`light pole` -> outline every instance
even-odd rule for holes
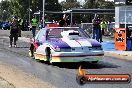
[[[29,1],[29,25],[30,23],[30,0]]]
[[[43,0],[43,28],[44,26],[44,16],[45,12],[44,14],[45,6],[45,0]]]
[[[5,19],[6,15],[5,17],[6,11],[7,10],[3,10],[2,20],[5,21],[6,21],[6,17]]]
[[[41,11],[39,9],[39,23],[40,21],[40,15]]]

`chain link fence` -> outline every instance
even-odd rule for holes
[[[88,34],[92,34],[93,24],[91,23],[81,23],[81,28],[83,28]]]
[[[92,35],[93,25],[92,23],[81,23],[80,26],[82,28],[90,35]],[[107,23],[107,27],[106,31],[109,36],[110,32],[112,35],[114,33],[115,23],[109,23],[108,25]]]

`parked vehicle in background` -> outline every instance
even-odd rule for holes
[[[10,30],[10,23],[8,22],[3,22],[2,25],[2,29],[5,30]]]

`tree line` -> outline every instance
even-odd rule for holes
[[[10,20],[12,16],[16,15],[17,16],[23,19],[28,19],[29,17],[29,10],[30,12],[31,18],[32,16],[35,12],[42,11],[43,9],[43,0],[2,0],[0,3],[0,20],[3,21]],[[112,9],[114,8],[114,4],[113,2],[109,2],[104,0],[85,0],[84,4],[83,5],[79,2],[76,0],[67,0],[63,1],[60,3],[59,4],[58,0],[45,0],[45,11],[60,11],[69,10],[73,8],[78,8],[91,9],[95,8],[108,9]],[[73,18],[74,19],[78,21],[79,22],[81,21],[85,22],[89,20],[87,19],[91,17],[91,14],[75,14]],[[48,18],[52,19],[57,20],[61,19],[62,15],[63,14],[47,14]],[[41,15],[42,17],[42,12]]]

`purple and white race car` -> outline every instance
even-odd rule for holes
[[[40,60],[47,61],[51,63],[54,62],[78,62],[87,61],[91,62],[96,63],[100,60],[103,59],[104,53],[103,49],[102,48],[101,43],[93,39],[90,39],[89,35],[82,29],[78,27],[46,27],[48,28],[44,28],[39,31],[36,36],[34,40],[33,38],[32,41],[30,49],[30,54],[32,57],[33,55],[35,59]]]

